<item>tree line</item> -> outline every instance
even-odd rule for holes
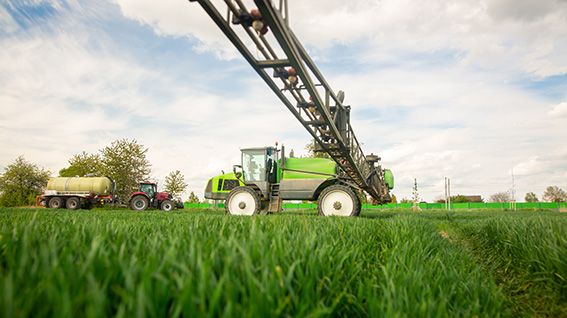
[[[557,186],[548,186],[544,192],[542,196],[543,201],[550,202],[567,202],[567,193],[562,189]],[[510,192],[499,192],[490,196],[490,202],[509,202],[513,200],[512,196]],[[524,197],[525,202],[539,202],[539,198],[537,196],[534,192],[527,192]]]
[[[134,139],[119,139],[95,153],[82,152],[74,155],[68,160],[68,166],[59,171],[59,177],[107,176],[116,182],[116,189],[115,193],[120,201],[128,200],[130,193],[138,189],[138,182],[150,179],[151,165],[146,156],[148,149]],[[46,187],[47,182],[51,175],[50,171],[26,160],[23,156],[19,156],[5,168],[4,172],[0,177],[0,206],[8,207],[34,205],[36,196]],[[175,197],[180,195],[188,188],[183,175],[179,170],[173,170],[166,176],[163,190],[169,192]],[[198,198],[192,191],[188,202],[199,202]]]

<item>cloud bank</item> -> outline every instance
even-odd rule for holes
[[[515,174],[518,200],[529,190],[541,194],[548,184],[567,188],[567,154],[563,145],[567,135],[567,7],[564,1],[434,1],[419,3],[404,1],[331,1],[290,1],[291,27],[304,43],[333,87],[346,91],[346,102],[352,105],[352,124],[365,152],[378,152],[397,177],[396,197],[410,197],[413,178],[417,178],[423,199],[432,200],[442,194],[444,176],[452,177],[453,193],[488,195],[511,188],[511,173]],[[0,119],[0,168],[21,154],[55,172],[66,166],[66,160],[82,150],[94,152],[118,138],[135,138],[149,148],[154,177],[161,181],[170,170],[181,169],[189,184],[189,189],[201,195],[207,179],[239,161],[239,148],[284,143],[301,155],[309,136],[254,74],[197,4],[174,1],[118,1],[97,3],[56,1],[12,2],[0,6],[0,104],[4,115]]]

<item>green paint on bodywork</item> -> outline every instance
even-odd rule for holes
[[[211,178],[212,184],[212,192],[228,193],[231,191],[229,190],[223,190],[223,183],[227,180],[238,180],[235,175],[234,172],[229,172],[231,173],[227,173],[220,175]],[[239,185],[242,186],[245,184],[240,181],[239,180]],[[219,184],[220,182],[220,186],[219,188]]]
[[[330,159],[322,158],[286,158],[285,163],[283,179],[326,179],[331,177],[336,174],[336,163]],[[299,170],[320,173],[320,174],[311,174],[303,172],[285,170],[286,169]],[[325,174],[329,176],[327,176],[321,174]]]
[[[281,168],[281,161],[278,159],[277,166],[278,171],[277,176],[277,182],[279,182],[283,179],[324,179],[332,178],[336,173],[336,163],[330,159],[322,158],[286,158],[284,172]],[[229,180],[237,180],[234,173],[232,172],[213,177],[209,181],[205,193],[215,194],[228,194],[231,190],[223,190],[223,183]],[[299,170],[307,172],[292,171],[286,170],[285,169]],[[239,181],[239,185],[242,186],[245,184]],[[319,174],[314,174],[309,172],[321,173]]]
[[[334,178],[337,172],[337,165],[333,160],[325,158],[285,158],[285,166],[282,171],[281,160],[277,160],[277,178],[276,182],[281,182],[281,180],[292,179],[296,180],[307,179],[327,179]],[[224,183],[228,180],[238,180],[238,185],[244,186],[244,183],[237,179],[234,173],[232,172],[216,176],[210,179],[205,192],[207,198],[212,198],[211,196],[215,196],[215,199],[224,199],[233,188],[225,190]],[[384,169],[384,180],[389,189],[393,189],[394,185],[394,176],[390,169]],[[207,192],[209,196],[207,197]]]
[[[394,177],[392,171],[388,169],[384,169],[384,180],[389,189],[392,190],[394,187]]]

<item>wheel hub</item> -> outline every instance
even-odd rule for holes
[[[230,214],[237,215],[251,215],[255,214],[258,207],[256,200],[255,193],[251,193],[245,190],[237,190],[233,193],[229,197],[226,203],[227,205],[227,210]]]
[[[320,200],[320,208],[324,215],[328,216],[332,215],[341,216],[351,216],[354,210],[356,202],[355,200],[348,191],[340,188],[338,189],[334,189],[325,194]]]

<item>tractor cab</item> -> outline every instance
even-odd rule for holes
[[[215,200],[225,200],[233,189],[237,187],[248,186],[252,186],[260,191],[265,199],[270,196],[269,191],[277,187],[281,177],[281,170],[279,158],[279,152],[284,150],[280,150],[275,147],[259,147],[257,148],[251,148],[241,149],[241,164],[233,166],[233,172],[223,174],[210,178],[205,189],[205,198]]]
[[[141,182],[139,185],[139,190],[140,192],[144,192],[149,198],[154,198],[155,195],[157,191],[157,185],[156,183],[148,182]]]
[[[269,183],[278,183],[278,149],[274,147],[265,147],[263,148],[254,148],[242,149],[241,161],[242,175],[243,180],[247,183],[258,183],[262,184]]]

